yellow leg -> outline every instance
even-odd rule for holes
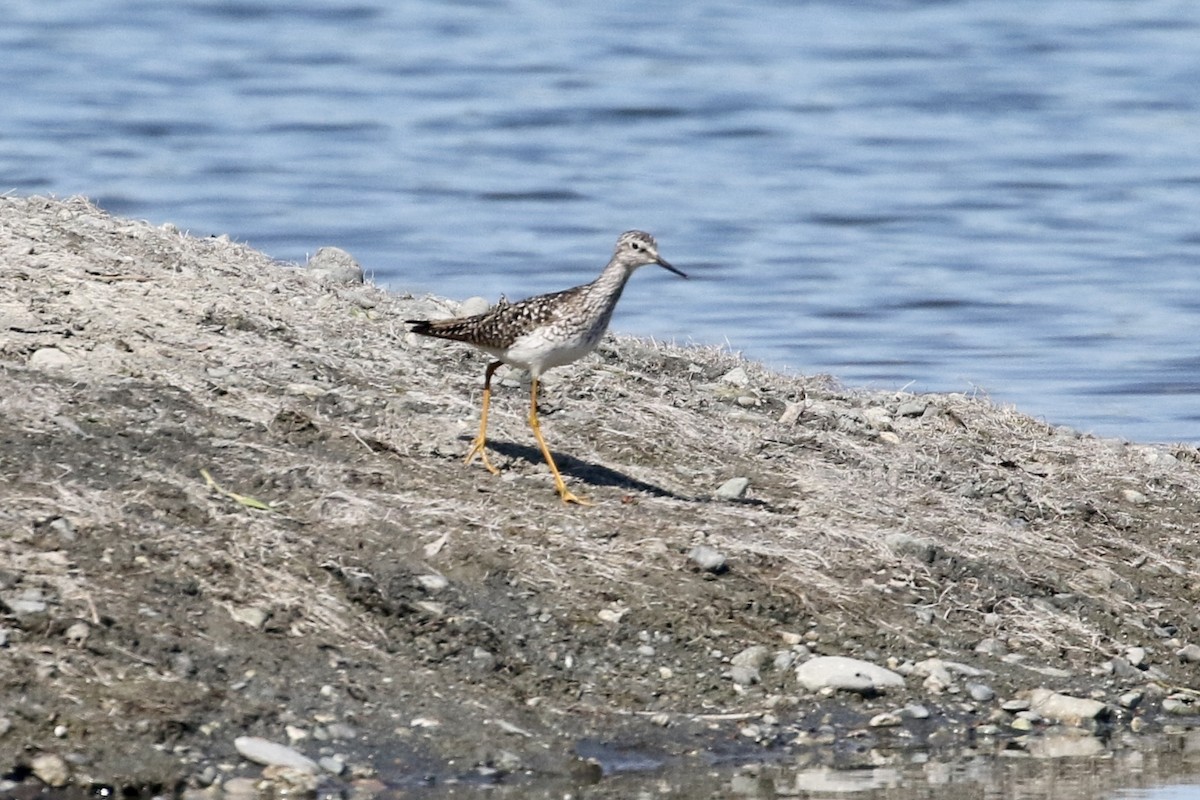
[[[464,461],[465,464],[470,464],[476,455],[480,456],[485,467],[494,475],[499,475],[500,471],[490,463],[485,449],[489,407],[490,403],[490,383],[495,370],[503,363],[498,360],[489,364],[485,373],[485,383],[483,393],[480,429]]]
[[[531,406],[529,422],[540,447],[543,455],[554,477],[557,490],[564,503],[575,503],[581,505],[592,505],[586,500],[578,497],[568,490],[559,472],[541,432],[537,414],[537,403],[539,382],[537,378],[533,378],[531,392]]]

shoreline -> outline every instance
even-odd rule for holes
[[[483,355],[407,333],[401,320],[456,312],[456,302],[387,292],[362,282],[353,262],[328,249],[295,269],[239,244],[110,216],[83,200],[0,197],[0,791],[102,786],[125,792],[231,793],[230,780],[375,795],[426,775],[524,787],[589,781],[625,748],[689,769],[697,754],[726,746],[748,761],[794,751],[831,754],[869,733],[866,758],[923,744],[932,751],[1033,750],[1069,730],[1108,749],[1200,726],[1200,580],[1200,452],[1194,447],[1145,445],[1083,435],[967,395],[855,391],[826,376],[782,375],[715,348],[672,346],[609,335],[595,354],[544,377],[543,430],[569,486],[597,503],[586,509],[561,505],[524,418],[527,394],[520,374],[497,373],[489,447],[501,477],[461,463],[477,424]],[[803,666],[823,657],[851,657],[897,675],[898,685],[812,684]],[[252,765],[234,743],[243,736],[284,744],[318,764],[316,770]],[[1095,703],[1048,713],[1037,690]]]

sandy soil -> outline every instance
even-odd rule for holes
[[[450,782],[578,783],[654,761],[751,757],[812,747],[823,764],[877,757],[891,748],[1020,748],[1055,727],[1035,717],[1023,728],[1003,705],[1040,686],[1105,702],[1108,722],[1093,730],[1149,735],[1195,724],[1198,649],[1200,456],[1193,447],[1141,445],[1080,435],[975,397],[848,391],[827,377],[782,376],[716,349],[683,348],[610,336],[595,355],[547,376],[542,425],[571,488],[596,503],[586,509],[560,504],[525,421],[528,382],[504,372],[493,402],[491,455],[502,476],[460,463],[476,427],[484,357],[469,348],[407,334],[403,319],[455,313],[456,302],[407,296],[273,260],[240,244],[108,216],[83,199],[0,198],[0,774],[8,791],[32,791],[49,755],[62,758],[68,787],[111,786],[127,793],[211,789],[261,770],[236,755],[234,738],[251,734],[346,763],[319,791],[377,791]],[[906,687],[877,696],[805,691],[794,668],[813,654],[855,656],[901,672]],[[888,725],[872,718],[916,703],[932,715]],[[931,657],[967,665],[981,673],[928,677]],[[743,497],[724,498],[716,490],[733,477],[750,481]],[[701,544],[726,562],[723,569],[702,568]]]

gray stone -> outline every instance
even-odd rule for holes
[[[689,553],[687,558],[705,571],[718,574],[723,572],[728,568],[726,557],[715,549],[704,545],[696,545]]]
[[[246,759],[262,765],[284,767],[315,774],[319,769],[318,764],[290,747],[259,737],[244,736],[234,739],[235,749]]]
[[[903,677],[892,671],[863,660],[841,656],[818,656],[803,663],[796,669],[796,677],[801,686],[810,691],[829,689],[850,691],[862,694],[872,694],[882,692],[890,688],[899,688],[905,685]]]
[[[324,771],[332,775],[337,776],[343,774],[346,770],[346,764],[344,760],[337,756],[326,756],[318,759],[318,764]]]
[[[349,724],[340,722],[334,722],[326,726],[326,731],[330,739],[335,740],[351,740],[356,738],[360,735],[358,729]]]
[[[734,683],[741,686],[748,686],[759,682],[760,678],[758,670],[744,665],[736,665],[731,667],[728,674]]]
[[[363,270],[357,262],[348,252],[336,247],[321,247],[311,258],[306,266],[307,272],[311,275],[325,282],[339,284],[363,284]]]
[[[965,687],[969,695],[977,702],[988,702],[995,698],[995,693],[993,689],[985,684],[977,683],[967,683]]]
[[[1137,707],[1143,699],[1144,695],[1142,691],[1135,690],[1121,695],[1118,699],[1119,706],[1128,709],[1132,709]]]
[[[1200,645],[1193,644],[1189,644],[1176,651],[1176,655],[1183,661],[1189,663],[1195,663],[1200,662]]]
[[[899,404],[896,411],[896,416],[907,417],[917,417],[923,415],[930,405],[928,401],[920,398],[915,398]]]
[[[1141,667],[1147,663],[1147,652],[1144,647],[1137,646],[1127,648],[1125,654],[1130,665],[1134,667]]]
[[[738,666],[747,666],[757,671],[764,665],[770,655],[770,651],[768,647],[761,645],[754,645],[746,648],[731,658],[731,664]]]
[[[715,492],[717,499],[734,500],[743,498],[748,488],[750,482],[748,478],[742,477],[735,477],[724,482]]]
[[[1177,693],[1164,698],[1161,703],[1162,712],[1173,715],[1190,716],[1196,714],[1199,709],[1193,696],[1181,693]]]
[[[930,715],[928,708],[920,704],[911,704],[902,708],[897,712],[901,717],[905,717],[913,719],[927,719]]]
[[[935,541],[929,538],[917,537],[904,533],[895,532],[884,536],[884,542],[888,548],[898,555],[910,556],[923,563],[930,564],[937,560],[939,549]]]

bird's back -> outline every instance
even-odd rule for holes
[[[585,287],[573,288],[533,297],[514,303],[502,301],[486,312],[471,316],[440,320],[408,320],[414,333],[468,343],[493,352],[507,350],[519,339],[543,327],[555,324],[564,307],[571,304],[572,295],[579,295]]]

